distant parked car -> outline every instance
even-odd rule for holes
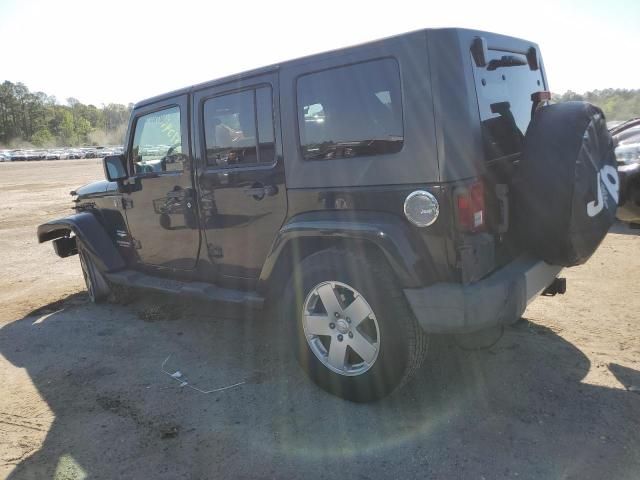
[[[103,147],[100,147],[96,149],[96,156],[99,158],[103,158],[106,156],[111,154],[110,150],[107,149]]]
[[[60,152],[58,151],[48,151],[46,154],[46,160],[58,160],[62,157],[60,157]]]
[[[27,155],[24,151],[20,150],[15,150],[11,153],[11,157],[13,161],[23,161],[27,160]]]
[[[618,220],[629,223],[632,228],[640,228],[640,118],[636,118],[615,127],[610,131],[616,145],[615,151],[620,181],[619,207],[617,211]]]
[[[74,149],[68,151],[68,158],[71,159],[80,159],[85,158],[85,153],[80,150],[76,149]],[[91,157],[86,157],[89,158]]]

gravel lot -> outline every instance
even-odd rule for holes
[[[179,299],[148,297],[128,305],[92,306],[85,297],[77,257],[59,260],[48,245],[37,245],[35,228],[39,223],[69,211],[71,189],[103,176],[100,160],[0,163],[2,273],[0,284],[0,478],[24,479],[333,478],[461,478],[640,479],[640,235],[617,224],[589,264],[566,271],[568,294],[535,300],[519,323],[507,329],[495,345],[478,351],[470,348],[495,339],[434,337],[426,365],[409,387],[376,404],[355,405],[327,395],[309,382],[287,352],[287,335],[260,313],[253,318],[216,314],[216,306],[183,304]],[[192,383],[203,390],[244,382],[241,386],[208,395],[183,387],[160,369],[166,358],[166,371],[180,370]]]

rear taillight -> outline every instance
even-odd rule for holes
[[[458,189],[457,188],[455,194],[456,198],[457,214],[459,228],[463,231],[468,232],[476,232],[483,231],[485,226],[485,212],[484,189],[482,181],[477,181],[469,185]]]

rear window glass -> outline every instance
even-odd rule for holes
[[[486,158],[489,160],[521,152],[523,139],[530,121],[532,105],[531,94],[545,89],[540,69],[531,70],[524,55],[502,51],[490,50],[486,67],[477,67],[472,59],[483,135]]]
[[[297,83],[297,98],[300,142],[304,158],[308,160],[324,160],[393,153],[400,151],[404,140],[399,67],[394,59],[382,59],[313,73],[300,77]]]

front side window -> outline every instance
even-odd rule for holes
[[[335,68],[302,76],[297,83],[297,94],[299,133],[303,156],[308,160],[320,160],[395,153],[401,150],[404,140],[399,67],[394,59],[383,59],[349,66]]]
[[[224,167],[273,162],[275,155],[275,147],[272,100],[271,87],[261,87],[256,89],[247,90],[212,98],[204,102],[204,122],[207,165]]]
[[[172,107],[137,118],[132,148],[134,169],[136,173],[153,173],[182,171],[187,157],[182,153],[182,137],[179,107]]]

